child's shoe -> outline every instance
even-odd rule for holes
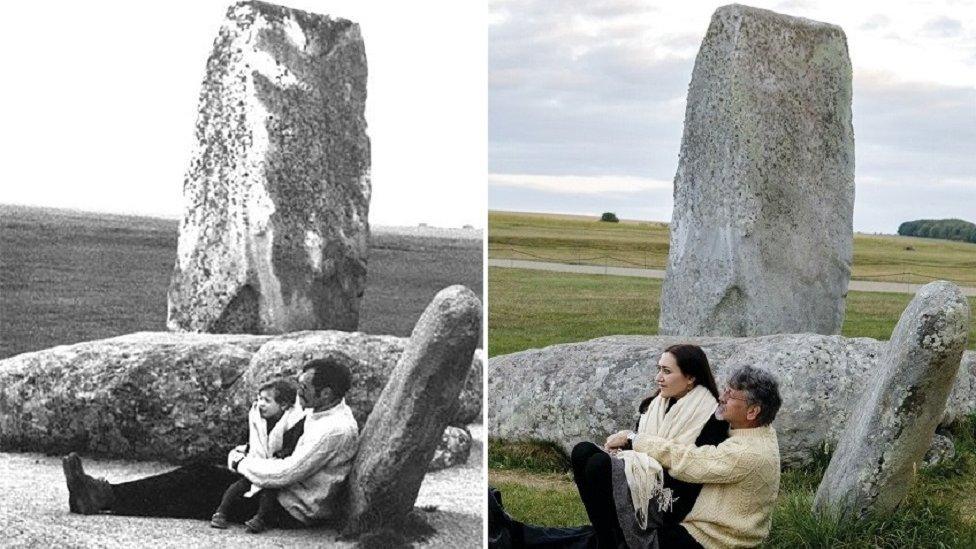
[[[259,515],[255,515],[254,517],[244,522],[244,524],[248,532],[256,534],[262,532],[266,529],[266,525],[263,520]]]
[[[229,524],[227,517],[221,512],[216,512],[212,517],[210,522],[210,526],[214,528],[223,529],[228,528]]]

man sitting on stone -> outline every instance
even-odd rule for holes
[[[228,457],[228,463],[255,486],[278,489],[277,505],[270,509],[267,520],[269,526],[292,528],[307,526],[336,518],[339,493],[350,469],[358,447],[358,426],[350,408],[345,404],[344,397],[351,384],[351,373],[345,365],[333,358],[307,362],[298,378],[299,395],[304,407],[312,410],[303,423],[304,431],[291,455],[282,459],[250,457],[234,449]],[[71,512],[83,514],[106,512],[117,515],[181,518],[208,520],[228,487],[241,477],[232,471],[211,464],[193,464],[162,474],[124,483],[112,484],[85,474],[78,454],[72,453],[63,459]],[[228,521],[242,523],[256,513],[258,503],[256,498],[239,498],[227,511]]]
[[[676,479],[703,485],[697,500],[681,524],[701,547],[749,547],[759,545],[769,532],[772,512],[778,493],[780,477],[780,457],[776,434],[771,425],[781,405],[778,383],[771,373],[759,368],[744,366],[733,372],[720,396],[715,416],[728,422],[730,426],[730,437],[716,446],[697,446],[677,443],[662,437],[621,432],[609,437],[606,444],[608,448],[623,448],[631,438],[634,450],[645,453],[656,460]],[[637,528],[632,505],[622,470],[614,472],[614,499],[624,504],[617,503],[618,517],[627,545],[633,548],[655,545],[655,531]],[[658,507],[652,503],[649,507],[652,513]],[[649,526],[656,521],[648,520]]]

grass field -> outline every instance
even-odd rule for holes
[[[491,267],[489,271],[489,355],[493,356],[560,343],[582,341],[607,335],[626,334],[652,335],[657,333],[661,280],[631,277],[589,275]],[[853,291],[848,294],[842,335],[853,337],[870,337],[886,341],[912,295]],[[976,297],[970,297],[971,315],[968,349],[976,349]]]
[[[669,250],[669,230],[667,223],[628,221],[613,223],[601,222],[595,217],[491,211],[489,215],[489,257],[657,269],[665,269]],[[976,286],[976,244],[933,239],[887,235],[855,234],[852,279],[897,282],[925,283],[935,279],[949,280],[964,286]]]
[[[0,206],[0,358],[47,347],[147,330],[166,331],[166,294],[176,255],[177,221],[172,220],[9,206]],[[390,233],[376,229],[371,241],[367,289],[361,307],[360,330],[369,333],[408,336],[424,308],[439,289],[458,283],[468,286],[482,298],[482,241],[477,239],[424,237]]]
[[[976,547],[976,444],[973,439],[976,417],[954,428],[957,456],[945,464],[922,472],[908,499],[894,515],[856,522],[836,522],[811,514],[812,500],[828,460],[821,457],[814,468],[785,471],[774,516],[772,533],[763,547],[778,548],[947,547],[960,548]],[[489,355],[494,356],[563,342],[580,341],[613,334],[656,334],[659,310],[660,279],[589,275],[489,267]],[[551,446],[489,440],[489,483],[501,490],[507,511],[526,523],[558,526],[586,524],[588,520],[568,470],[567,458]],[[887,339],[912,295],[869,292],[849,292],[843,334]],[[968,348],[976,349],[976,298],[969,297],[972,314]]]
[[[773,512],[772,531],[762,547],[781,549],[808,548],[951,548],[966,549],[976,546],[976,525],[972,495],[976,487],[976,445],[973,441],[973,428],[976,423],[972,420],[956,427],[954,434],[958,455],[943,463],[921,472],[906,501],[892,515],[857,521],[839,521],[817,516],[811,512],[812,501],[829,460],[824,456],[815,466],[801,470],[784,470],[777,502]],[[550,449],[526,445],[503,445],[493,440],[489,445],[489,484],[501,490],[506,509],[513,517],[526,523],[553,526],[577,526],[589,522],[563,456]]]

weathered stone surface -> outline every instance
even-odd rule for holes
[[[368,232],[370,148],[364,115],[367,70],[363,42],[356,23],[259,2],[241,2],[231,7],[215,41],[200,94],[195,148],[184,182],[178,253],[168,295],[168,326],[171,330],[219,333],[280,333],[314,329],[354,330],[358,327],[359,303],[365,285]]]
[[[452,426],[448,426],[445,430],[430,462],[428,467],[428,471],[433,471],[447,468],[467,462],[471,451],[472,439],[470,432],[465,428]]]
[[[247,439],[246,413],[259,385],[275,376],[295,376],[306,361],[331,353],[341,353],[353,358],[354,382],[347,399],[362,426],[406,347],[406,338],[331,331],[311,331],[278,336],[222,335],[158,332],[145,332],[22,354],[0,361],[0,450],[63,452],[74,450],[90,455],[178,462],[200,457],[222,459],[227,449]],[[457,401],[460,412],[451,423],[463,425],[479,421],[482,396],[479,366],[471,368],[471,376]]]
[[[487,369],[489,398],[487,426],[491,437],[515,440],[537,439],[554,442],[569,452],[577,441],[602,441],[609,434],[636,424],[638,403],[652,391],[655,362],[667,346],[688,341],[702,346],[719,381],[733,369],[747,363],[767,368],[778,376],[784,403],[773,426],[777,429],[783,464],[796,465],[807,463],[814,452],[837,442],[865,385],[882,369],[885,343],[873,339],[802,334],[738,338],[654,336],[614,336],[526,351],[490,358]],[[956,385],[942,420],[945,424],[953,422],[976,410],[972,378],[976,371],[976,352],[965,352]]]
[[[916,472],[932,442],[934,432],[943,415],[948,396],[954,382],[968,335],[970,310],[968,302],[957,286],[944,280],[924,285],[906,308],[892,334],[878,368],[866,383],[820,484],[814,502],[814,509],[856,519],[872,513],[886,513],[894,510],[903,500],[913,483]]]
[[[464,286],[451,286],[438,293],[418,321],[402,356],[362,430],[359,451],[350,473],[345,533],[353,534],[395,525],[412,510],[421,484],[446,426],[456,412],[459,394],[470,369],[471,358],[480,338],[481,305],[476,295]]]
[[[926,452],[923,458],[923,465],[926,467],[932,467],[946,460],[951,459],[955,456],[955,447],[953,441],[949,437],[938,434],[933,435],[932,444]]]
[[[748,336],[787,333],[838,334],[841,327],[852,258],[854,183],[854,143],[851,116],[851,67],[844,33],[840,27],[733,4],[715,11],[697,57],[689,90],[679,164],[675,177],[669,260],[661,297],[660,334],[693,336]]]

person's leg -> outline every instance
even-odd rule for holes
[[[260,517],[266,527],[289,529],[303,528],[306,526],[302,522],[293,517],[287,510],[282,507],[278,499],[278,490],[272,489],[264,489],[260,494],[260,504],[256,518]]]
[[[684,527],[679,524],[668,524],[666,523],[659,528],[659,539],[661,547],[669,549],[702,549],[702,545],[693,538]]]
[[[600,547],[616,548],[624,537],[618,522],[612,490],[612,472],[610,455],[590,443],[588,447],[576,447],[573,452],[575,480],[583,503],[598,538]]]
[[[209,520],[215,508],[220,505],[227,489],[241,478],[238,474],[219,466],[204,464],[192,464],[166,473],[129,482],[111,485],[113,500],[106,510],[116,515],[186,518]],[[240,501],[249,498],[239,498],[228,507],[228,518],[232,520],[242,514],[238,507],[248,504]]]
[[[223,497],[219,506],[211,518],[211,526],[218,528],[227,528],[229,522],[228,517],[234,505],[238,502],[251,487],[250,483],[245,477],[240,477],[237,481],[232,484],[224,493]]]
[[[575,445],[571,453],[571,461],[574,475],[574,479],[582,479],[584,475],[583,472],[590,457],[597,453],[602,453],[603,450],[591,442],[581,442]]]

